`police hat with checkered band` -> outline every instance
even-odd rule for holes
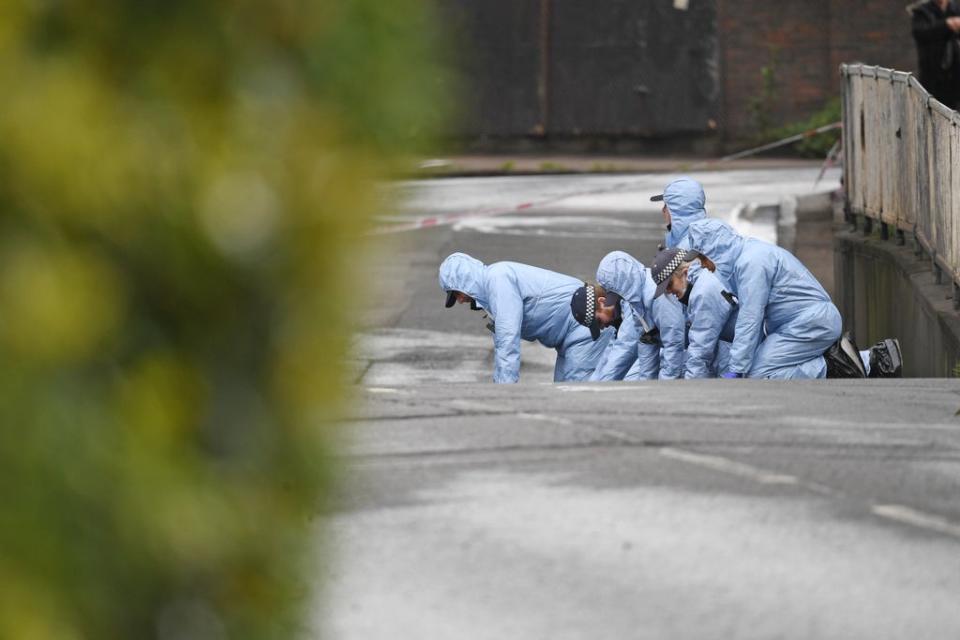
[[[679,266],[685,262],[689,262],[700,257],[699,251],[691,250],[686,250],[675,248],[667,248],[660,251],[656,256],[651,267],[651,276],[657,286],[655,297],[659,297],[666,291],[670,278]]]
[[[584,285],[578,288],[574,293],[571,299],[571,311],[576,321],[580,324],[589,328],[592,336],[593,340],[598,340],[601,332],[601,328],[596,317],[596,296],[594,287],[588,283],[584,283]]]

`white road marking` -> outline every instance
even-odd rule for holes
[[[657,238],[662,234],[662,225],[607,217],[561,216],[518,216],[513,215],[498,217],[480,217],[466,218],[455,223],[452,228],[454,232],[467,231],[498,235],[591,238],[600,238],[630,240],[645,240]]]
[[[560,231],[543,228],[531,228],[526,230],[502,229],[495,232],[486,230],[481,232],[488,233],[495,233],[501,236],[536,237],[591,239],[604,239],[626,241],[642,241],[657,240],[663,237],[659,231],[651,232],[647,234],[611,233],[603,233],[576,231]]]
[[[793,476],[770,472],[726,458],[718,456],[700,454],[670,447],[665,447],[659,450],[659,454],[664,457],[711,469],[717,471],[749,479],[762,484],[795,485],[801,484],[797,478]]]
[[[626,387],[619,385],[607,385],[603,386],[595,385],[556,385],[555,388],[560,391],[569,392],[592,392],[596,393],[607,392],[626,392],[636,388],[634,386]]]
[[[871,509],[874,514],[880,517],[911,525],[922,529],[960,538],[960,524],[951,522],[940,516],[926,513],[901,505],[874,505]]]
[[[476,412],[483,414],[510,415],[508,414],[496,411],[496,407],[489,403],[476,402],[472,401],[455,399],[448,403],[451,407],[462,410]]]
[[[538,413],[522,412],[517,413],[496,411],[496,407],[490,404],[463,400],[452,400],[448,405],[454,408],[469,411],[475,411],[484,415],[495,415],[499,417],[510,418],[516,418],[547,422],[568,426],[575,425],[574,421],[565,418]]]
[[[566,426],[571,426],[575,424],[574,421],[564,418],[557,417],[544,414],[522,412],[515,415],[518,417],[531,420],[549,422]]]
[[[400,393],[399,389],[384,387],[367,387],[366,390],[371,393],[390,394]]]
[[[538,227],[559,226],[592,228],[598,226],[609,226],[630,229],[638,227],[659,228],[656,224],[643,224],[638,221],[615,218],[592,216],[532,216],[528,215],[518,216],[514,215],[494,218],[466,218],[455,223],[453,229],[457,231],[469,229],[483,232],[494,233],[503,228],[516,227]]]
[[[700,454],[669,447],[658,450],[661,456],[751,480],[763,484],[791,485],[802,487],[823,495],[841,495],[840,493],[822,484],[802,482],[794,476],[774,473],[718,456]],[[926,530],[954,537],[960,539],[960,524],[952,522],[940,516],[927,513],[903,505],[873,505],[870,510],[877,516]]]

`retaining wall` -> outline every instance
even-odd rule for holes
[[[902,246],[891,240],[882,240],[877,233],[866,237],[861,231],[838,230],[834,239],[835,300],[844,319],[844,328],[852,332],[862,349],[880,339],[893,336],[899,338],[904,356],[904,377],[952,377],[960,361],[960,315],[953,308],[952,285],[936,284],[929,259],[916,254],[909,241]]]

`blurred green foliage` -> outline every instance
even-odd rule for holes
[[[779,81],[778,76],[779,70],[780,48],[771,44],[768,48],[768,63],[760,69],[760,87],[757,93],[747,101],[747,110],[750,115],[756,130],[756,140],[763,142],[774,140],[772,137],[773,113],[779,100]]]
[[[839,97],[830,98],[822,108],[806,119],[781,126],[774,126],[774,112],[780,99],[780,82],[779,78],[781,50],[776,46],[769,46],[768,51],[768,62],[760,69],[760,88],[756,94],[747,101],[747,108],[756,131],[750,144],[759,145],[773,142],[836,122],[841,120],[841,102]],[[791,153],[804,157],[824,159],[840,137],[839,129],[806,138],[790,146],[777,149],[776,154]]]
[[[281,638],[302,634],[312,569],[311,517],[321,507],[330,482],[329,438],[346,400],[344,362],[356,288],[353,261],[377,192],[370,182],[392,170],[401,154],[418,152],[441,117],[443,83],[430,9],[420,0],[41,0],[0,3],[0,365],[0,638],[32,639],[177,638]]]
[[[772,131],[769,135],[769,141],[778,140],[818,128],[841,120],[841,101],[839,97],[833,97],[822,108],[806,119]],[[812,136],[803,139],[792,146],[797,154],[804,157],[824,159],[835,144],[839,141],[841,133],[840,129],[835,129]]]

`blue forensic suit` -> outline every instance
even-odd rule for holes
[[[656,288],[645,266],[625,252],[616,251],[605,256],[598,267],[597,281],[605,289],[619,295],[629,306],[635,323],[638,343],[636,379],[676,378],[681,376],[685,339],[684,334],[685,324],[682,307],[674,300],[668,300],[662,296],[654,300]],[[652,340],[649,333],[659,328],[660,334],[659,339]]]
[[[590,381],[611,381],[644,379],[640,364],[638,347],[640,336],[634,314],[629,304],[624,301],[620,303],[621,309],[622,321],[615,338],[609,342],[598,365],[590,377]],[[648,379],[656,376],[655,370],[652,375],[647,376]]]
[[[724,296],[724,292],[730,292],[730,288],[721,281],[715,274],[702,267],[698,259],[690,265],[687,277],[689,282],[693,285],[687,302],[688,338],[684,377],[688,379],[715,377],[729,366],[729,344],[733,339],[737,313],[737,307],[735,301]]]
[[[660,297],[653,302],[653,312],[659,322],[661,349],[658,373],[651,374],[649,362],[641,363],[635,350],[640,334],[631,314],[625,313],[616,340],[610,343],[600,365],[595,370],[591,380],[600,381],[658,378],[663,379],[675,379],[683,376],[683,357],[685,346],[685,320],[684,309],[674,297]],[[666,233],[664,239],[665,246],[675,247],[686,235],[686,229],[691,222],[705,218],[705,195],[702,187],[697,181],[685,176],[668,183],[664,191],[664,201],[671,213],[671,227]]]
[[[670,213],[671,225],[664,238],[664,247],[689,248],[687,233],[690,224],[706,218],[705,203],[705,195],[702,185],[688,176],[683,176],[670,182],[664,189],[663,200]],[[686,329],[688,322],[683,306],[672,296],[661,296],[662,302],[654,303],[665,307],[669,305],[675,308],[661,308],[659,315],[661,337],[664,351],[671,354],[684,353],[687,338]],[[661,379],[685,377],[683,355],[667,365],[665,374],[663,365]]]
[[[488,266],[466,254],[454,252],[443,261],[439,269],[440,288],[446,291],[459,291],[473,298],[479,306],[487,310],[494,322],[494,343],[495,351],[493,381],[499,383],[514,383],[518,381],[521,357],[520,340],[536,341],[557,351],[553,381],[576,381],[589,379],[612,335],[612,331],[604,331],[598,340],[593,341],[589,329],[577,323],[570,312],[570,298],[582,282],[572,277],[536,267],[514,262],[498,262]]]
[[[703,220],[691,224],[688,230],[690,246],[715,262],[722,280],[729,273],[728,282],[739,300],[739,310],[730,354],[729,371],[750,377],[765,378],[822,378],[826,376],[826,363],[822,353],[840,337],[842,325],[840,314],[820,284],[794,256],[781,248],[759,240],[743,238],[728,225],[717,220]]]
[[[670,248],[674,247],[689,248],[681,245],[686,237],[688,228],[691,223],[706,218],[705,205],[705,194],[700,183],[688,177],[684,176],[669,183],[664,190],[663,200],[670,213],[671,219],[671,225],[665,236],[665,247]]]

